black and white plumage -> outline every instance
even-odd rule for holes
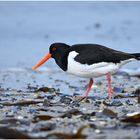
[[[140,53],[136,53],[132,54],[127,53],[111,49],[101,45],[95,44],[78,44],[70,46],[66,44],[62,43],[55,43],[51,45],[49,51],[49,58],[48,55],[40,63],[36,65],[33,69],[35,69],[41,65],[51,57],[54,58],[56,63],[62,70],[74,75],[85,78],[90,78],[90,81],[89,86],[85,94],[87,96],[93,82],[92,78],[101,76],[107,74],[107,76],[109,84],[110,84],[110,74],[112,74],[116,72],[121,66],[131,61],[136,60],[140,60]],[[109,86],[109,90],[108,90],[110,97],[112,91],[111,86]]]

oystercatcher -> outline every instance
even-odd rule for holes
[[[110,99],[111,99],[113,92],[111,85],[111,74],[113,74],[123,65],[134,60],[140,60],[140,53],[133,53],[131,54],[111,49],[101,45],[95,44],[78,44],[70,46],[64,43],[54,43],[50,46],[49,50],[49,54],[34,67],[33,66],[33,70],[37,69],[38,67],[44,63],[50,58],[54,58],[57,65],[64,71],[77,76],[85,78],[89,78],[90,80],[84,97],[87,97],[93,83],[93,78],[105,75],[107,75],[108,85],[108,95]]]

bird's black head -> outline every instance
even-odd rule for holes
[[[51,45],[49,49],[50,54],[52,54],[52,58],[56,59],[61,56],[65,55],[65,53],[67,53],[69,49],[70,46],[64,43],[55,43],[51,44]]]
[[[65,71],[67,70],[67,58],[69,51],[70,46],[64,43],[53,43],[50,47],[49,51],[52,56],[51,57],[55,59],[55,61],[59,67]]]
[[[33,67],[33,70],[37,69],[38,67],[45,63],[48,59],[53,58],[55,59],[55,61],[59,67],[65,71],[67,70],[67,58],[69,51],[70,46],[66,44],[62,43],[54,43],[50,46],[49,50],[49,54],[36,65]]]

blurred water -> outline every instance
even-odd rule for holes
[[[29,68],[33,67],[35,64],[47,54],[49,45],[54,42],[64,42],[69,44],[84,43],[98,43],[116,49],[128,52],[140,52],[140,20],[139,16],[140,10],[140,2],[21,2],[17,1],[13,2],[2,2],[1,0],[0,5],[0,69],[13,67],[24,68],[24,67]],[[140,66],[140,62],[133,62],[125,67],[134,68]],[[54,65],[54,61],[50,60],[46,65],[52,67],[57,67]]]

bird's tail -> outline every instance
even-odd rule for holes
[[[134,53],[130,55],[136,56],[134,57],[138,60],[140,60],[140,53]]]

